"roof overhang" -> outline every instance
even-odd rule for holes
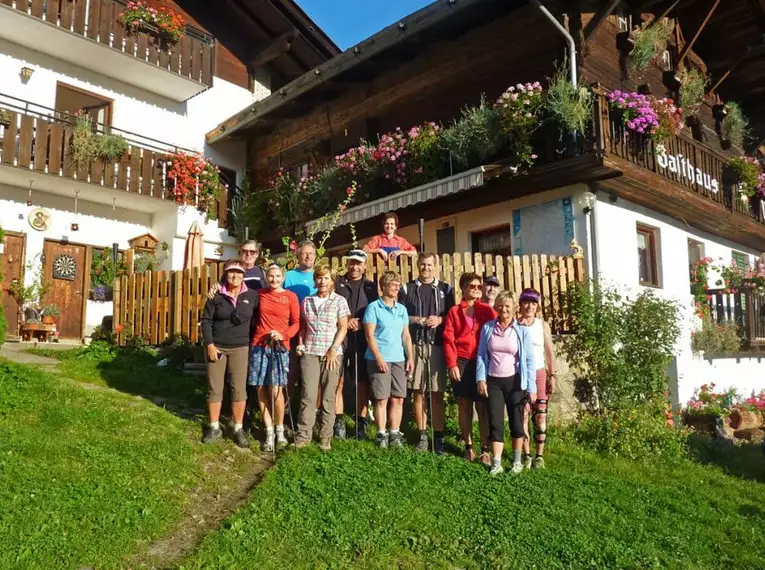
[[[483,165],[467,171],[413,188],[347,209],[341,214],[338,221],[334,226],[339,227],[378,217],[389,211],[397,211],[417,204],[442,198],[475,188],[483,186],[487,180],[501,174],[503,165]],[[325,219],[316,219],[308,222],[306,226],[309,235],[328,229],[329,222]]]

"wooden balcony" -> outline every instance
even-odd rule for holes
[[[756,249],[762,249],[765,244],[765,203],[759,198],[741,199],[737,184],[733,183],[725,156],[683,133],[663,141],[644,139],[626,133],[620,117],[611,113],[605,92],[596,95],[595,114],[594,150],[602,157],[603,166],[615,172],[615,176],[599,182],[600,186],[615,195],[673,217],[690,225]]]
[[[188,26],[187,33],[176,43],[168,42],[155,33],[128,34],[120,18],[126,3],[119,0],[0,0],[0,15],[4,23],[0,28],[0,36],[12,42],[149,91],[175,101],[182,102],[211,86],[214,62],[214,42],[212,36]]]

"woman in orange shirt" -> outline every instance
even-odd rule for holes
[[[266,437],[262,449],[266,452],[272,452],[275,444],[281,447],[287,444],[283,424],[285,407],[284,392],[288,377],[290,340],[298,334],[300,323],[300,311],[297,295],[282,288],[283,277],[282,268],[274,264],[267,268],[266,274],[267,288],[259,290],[259,301],[258,322],[251,344],[248,384],[257,387],[258,400],[266,431]],[[276,429],[274,434],[274,418],[276,422]]]
[[[383,259],[394,259],[399,255],[407,255],[411,257],[417,255],[417,251],[415,247],[404,238],[395,234],[399,224],[399,218],[395,212],[390,212],[385,214],[383,221],[384,232],[374,237],[364,246],[363,250],[368,253],[381,255]]]

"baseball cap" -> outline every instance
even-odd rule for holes
[[[347,259],[349,260],[353,260],[361,262],[367,261],[367,253],[360,249],[354,249],[349,252]]]
[[[491,275],[484,278],[484,283],[485,285],[489,285],[500,286],[499,279],[495,276]]]

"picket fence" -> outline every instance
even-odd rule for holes
[[[132,337],[141,337],[147,344],[158,345],[180,336],[194,343],[202,341],[199,323],[208,290],[221,278],[223,263],[178,271],[162,271],[125,275],[115,281],[113,322],[118,344],[124,344]],[[506,257],[466,253],[444,254],[438,259],[437,272],[438,278],[456,286],[462,273],[474,271],[482,276],[495,274],[502,288],[519,293],[524,288],[532,287],[542,294],[541,308],[543,317],[549,324],[554,334],[568,333],[573,331],[572,315],[569,310],[569,291],[573,285],[585,280],[584,259],[580,256],[530,255]],[[415,261],[403,256],[393,261],[384,261],[378,257],[375,262],[368,264],[366,277],[375,281],[386,270],[398,271],[405,282],[414,279],[417,273]],[[338,274],[343,274],[344,258],[333,257],[327,261]],[[455,287],[457,299],[462,295]]]

